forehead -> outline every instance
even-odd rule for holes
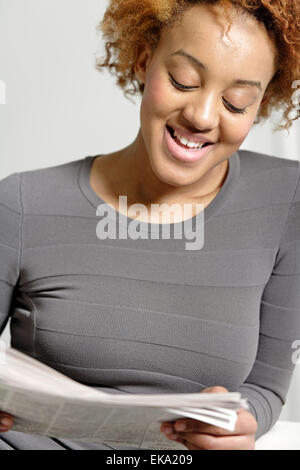
[[[228,66],[242,68],[246,67],[246,72],[251,68],[255,72],[260,74],[260,78],[269,76],[274,70],[275,46],[262,25],[249,15],[242,14],[238,11],[233,13],[231,17],[232,25],[228,33],[228,24],[219,7],[203,5],[196,5],[185,11],[179,21],[172,27],[163,28],[159,45],[160,51],[164,54],[171,54],[177,50],[182,49],[211,66],[215,64]],[[185,58],[177,58],[182,63],[188,63]]]

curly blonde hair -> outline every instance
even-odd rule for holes
[[[255,17],[258,22],[264,26],[276,49],[276,71],[266,90],[268,97],[267,101],[262,101],[255,124],[260,123],[262,119],[267,119],[274,109],[279,110],[283,109],[283,114],[275,130],[288,130],[292,126],[292,122],[300,117],[300,107],[298,95],[299,90],[294,90],[300,83],[300,4],[299,0],[110,0],[102,20],[97,26],[97,30],[101,32],[105,41],[106,56],[102,59],[96,58],[96,68],[101,71],[106,68],[117,77],[117,84],[124,92],[125,96],[143,94],[145,85],[136,78],[134,67],[140,44],[147,42],[154,51],[159,41],[162,28],[179,23],[182,15],[187,9],[198,4],[217,5],[223,7],[230,28],[232,24],[230,11],[233,7],[241,13]],[[296,115],[291,118],[290,111],[296,111]]]

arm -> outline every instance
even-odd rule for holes
[[[19,276],[19,256],[21,243],[20,232],[21,232],[22,214],[20,198],[20,174],[14,173],[5,178],[0,181],[0,337],[12,312],[13,308],[14,290],[17,284]],[[10,430],[13,423],[13,417],[6,413],[2,413],[0,409],[0,434]],[[5,422],[1,421],[4,417]]]
[[[284,404],[295,366],[293,344],[295,340],[300,340],[300,181],[300,162],[298,162],[298,173],[295,167],[295,183],[292,200],[287,209],[286,223],[283,229],[272,273],[264,289],[261,300],[259,341],[256,358],[252,370],[246,379],[237,390],[244,397],[248,399],[249,410],[238,411],[238,419],[233,433],[218,427],[190,419],[180,419],[175,422],[185,421],[186,429],[182,432],[176,423],[174,427],[165,421],[161,426],[161,431],[165,432],[166,428],[172,428],[172,433],[170,438],[182,443],[190,450],[199,450],[208,449],[213,450],[254,449],[254,441],[270,430],[277,420]],[[201,391],[208,392],[228,392],[221,384]]]
[[[242,395],[248,399],[250,410],[258,423],[258,428],[255,436],[255,440],[270,430],[277,420],[285,402],[295,365],[292,359],[293,351],[292,345],[295,340],[300,340],[300,185],[299,180],[300,162],[298,162],[298,175],[296,188],[290,205],[286,223],[282,235],[272,274],[264,290],[261,303],[259,344],[255,363],[248,377],[238,390]]]
[[[0,335],[2,334],[11,313],[15,287],[19,277],[20,230],[21,232],[22,214],[20,196],[20,176],[17,172],[5,178],[0,181]]]

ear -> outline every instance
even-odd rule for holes
[[[137,78],[140,82],[145,84],[148,67],[152,57],[153,53],[149,45],[147,44],[143,44],[139,46],[136,57],[134,69],[135,70],[135,74]]]

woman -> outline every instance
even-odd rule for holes
[[[155,0],[112,0],[101,24],[107,43],[107,60],[100,65],[114,70],[123,89],[130,83],[134,87],[125,93],[142,93],[141,126],[135,141],[127,147],[111,154],[85,158],[51,168],[12,174],[0,183],[1,225],[0,309],[3,329],[11,312],[12,345],[79,381],[115,393],[150,393],[239,391],[249,401],[249,410],[240,410],[234,432],[189,419],[179,419],[176,423],[186,423],[186,429],[163,423],[160,430],[179,444],[178,449],[255,449],[255,440],[275,425],[285,400],[294,368],[292,342],[300,336],[299,314],[300,212],[299,162],[239,149],[256,119],[267,118],[274,108],[284,109],[286,124],[278,127],[288,129],[291,124],[293,81],[300,77],[300,8],[295,0],[267,2],[240,0],[233,4],[229,1]],[[8,425],[0,429],[2,448],[106,449],[110,446],[17,433]],[[154,229],[162,229],[163,220],[149,216],[149,211],[129,215],[119,204],[119,196],[127,196],[127,208],[138,202],[148,209],[154,204],[189,204],[193,211],[168,225],[174,237],[167,239],[150,237]],[[137,223],[141,236],[105,238],[101,225],[96,237],[96,208],[107,203],[111,206],[106,222],[116,222],[119,229]],[[204,245],[188,251],[182,238],[175,238],[175,232],[183,222],[195,223],[202,214],[204,222]],[[114,52],[118,61],[109,63]]]

